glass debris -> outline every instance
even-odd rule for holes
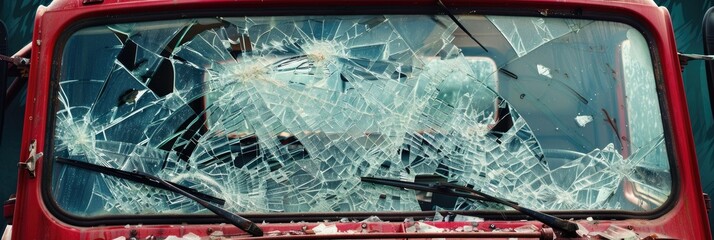
[[[583,237],[588,236],[589,238],[590,231],[580,223],[577,223],[578,227],[578,230],[576,230],[576,234],[581,237]]]
[[[539,228],[534,225],[530,224],[528,225],[526,225],[514,228],[513,230],[516,232],[534,232],[538,231]]]
[[[335,234],[339,232],[337,226],[334,224],[325,225],[324,223],[320,223],[320,224],[311,229],[314,233],[318,235],[323,234]]]
[[[63,48],[55,105],[53,155],[125,170],[140,170],[227,200],[224,207],[236,212],[352,212],[504,209],[494,204],[360,183],[360,176],[376,176],[415,181],[448,181],[471,186],[489,194],[515,200],[526,207],[550,210],[584,210],[605,209],[647,211],[664,204],[671,191],[671,177],[654,76],[648,46],[640,33],[628,25],[610,22],[555,18],[468,15],[457,17],[490,52],[486,53],[447,17],[443,16],[303,16],[214,18],[134,23],[92,27],[74,33]],[[162,190],[55,164],[52,182],[53,197],[64,210],[79,215],[206,213],[201,207],[184,197]]]
[[[584,127],[589,123],[593,121],[593,117],[588,115],[586,116],[576,116],[575,119],[576,123],[577,121],[578,126],[583,127]]]
[[[423,222],[415,222],[414,224],[406,228],[405,231],[408,233],[436,233],[448,231],[445,229],[439,228],[428,224]]]
[[[603,239],[614,240],[616,239],[621,240],[634,240],[639,239],[639,238],[635,232],[615,225],[610,225],[607,230],[603,232],[598,234],[598,236],[602,237]]]
[[[371,216],[367,218],[359,222],[367,223],[372,222],[383,222],[379,217],[375,216]]]

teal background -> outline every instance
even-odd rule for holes
[[[699,162],[703,188],[710,196],[714,196],[714,123],[709,102],[709,97],[704,69],[702,62],[691,62],[683,74],[685,88]],[[4,202],[12,193],[16,192],[17,164],[19,158],[22,129],[21,121],[24,113],[24,89],[19,98],[12,102],[5,113],[5,118],[0,145],[0,196],[0,202]],[[668,8],[672,16],[678,49],[683,53],[703,53],[701,29],[701,21],[705,12],[714,2],[713,0],[657,0],[657,4]],[[52,0],[0,0],[0,18],[8,28],[9,53],[14,53],[31,41],[32,26],[36,9],[40,5],[47,5]],[[5,223],[4,219],[0,219],[0,229],[4,229]],[[710,223],[714,221],[711,214]]]
[[[683,73],[684,85],[693,132],[703,190],[710,196],[714,196],[714,125],[711,108],[703,61],[692,61],[688,65]],[[668,8],[672,18],[678,50],[682,53],[703,53],[703,38],[701,29],[703,16],[707,9],[713,5],[714,1],[710,0],[689,1],[685,0],[664,0],[657,3]],[[710,228],[714,229],[714,211],[709,216]]]

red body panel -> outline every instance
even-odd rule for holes
[[[671,22],[667,11],[647,1],[593,1],[589,0],[561,1],[552,0],[476,1],[448,0],[447,6],[476,6],[503,10],[511,8],[528,9],[544,14],[561,10],[579,9],[583,11],[604,13],[626,17],[642,24],[650,33],[660,61],[655,63],[664,78],[664,84],[657,89],[664,92],[667,101],[662,114],[671,122],[672,141],[678,174],[678,191],[672,195],[675,201],[670,211],[658,218],[616,221],[577,221],[592,232],[606,230],[610,224],[632,229],[644,237],[652,233],[683,239],[710,239],[711,235],[705,209],[691,129]],[[235,1],[219,0],[197,1],[117,1],[109,0],[102,3],[83,5],[81,0],[62,1],[57,0],[47,8],[42,7],[37,11],[32,44],[31,69],[24,122],[21,162],[28,158],[28,148],[31,141],[36,139],[38,152],[44,150],[46,145],[47,117],[53,55],[58,39],[68,26],[84,18],[109,17],[129,13],[177,12],[201,9],[252,9],[266,7],[328,7],[343,8],[369,5],[378,8],[389,8],[399,6],[431,6],[435,4],[430,0],[419,0],[396,2],[355,0],[341,1],[295,1],[279,0],[269,1],[253,0]],[[40,159],[37,165],[37,177],[32,178],[26,170],[20,169],[13,225],[13,239],[112,239],[123,236],[128,238],[133,228],[140,240],[150,235],[156,236],[181,235],[190,232],[204,236],[215,231],[221,231],[225,234],[241,234],[241,230],[229,225],[178,225],[78,227],[65,224],[53,216],[46,208],[41,195],[42,172],[44,159]],[[447,235],[429,234],[413,234],[407,237],[453,237],[460,238],[481,236],[492,238],[503,237],[538,238],[543,236],[542,229],[527,234],[509,233],[492,233],[491,223],[498,229],[533,224],[539,228],[543,225],[536,222],[520,222],[495,221],[481,223],[478,227],[484,233],[462,233],[455,229],[471,223],[447,222],[432,223],[440,227],[455,230]],[[365,238],[369,237],[390,238],[405,238],[404,231],[409,223],[368,223],[366,234],[345,236],[339,238]],[[266,233],[273,231],[293,231],[298,234],[306,234],[302,231],[304,224],[260,224]],[[361,231],[362,227],[360,223],[336,223],[341,231],[353,229]],[[325,235],[320,238],[333,238],[338,236]],[[319,236],[302,236],[313,240]],[[318,225],[310,222],[308,229]],[[282,238],[297,238],[297,236],[286,236]]]

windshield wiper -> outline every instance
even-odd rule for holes
[[[463,31],[474,41],[486,52],[488,52],[488,50],[479,42],[453,14],[448,7],[444,5],[444,4],[441,0],[437,0],[437,4],[441,9],[445,11],[445,12],[458,27]]]
[[[361,177],[361,181],[371,183],[411,189],[442,194],[462,197],[502,204],[512,208],[526,215],[551,227],[574,235],[579,228],[577,224],[545,213],[520,206],[516,203],[511,201],[496,197],[468,187],[444,182],[440,182],[428,184],[410,182],[385,178],[365,177]]]
[[[263,232],[256,224],[251,221],[210,203],[211,202],[221,205],[225,204],[225,200],[202,193],[194,189],[171,182],[162,179],[144,172],[136,170],[132,172],[125,171],[113,168],[110,168],[76,160],[61,158],[56,158],[56,162],[116,177],[128,180],[142,184],[167,190],[180,194],[198,203],[212,212],[228,221],[240,229],[254,236],[263,236]]]

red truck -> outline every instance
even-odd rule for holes
[[[705,198],[702,191],[680,72],[681,65],[693,56],[678,55],[668,11],[644,0],[598,1],[511,0],[505,1],[418,0],[408,1],[228,1],[224,0],[186,1],[57,0],[37,11],[32,42],[14,56],[2,57],[15,81],[6,92],[13,97],[22,84],[28,84],[17,194],[3,205],[9,224],[2,239],[419,239],[426,238],[555,239],[711,239]]]

